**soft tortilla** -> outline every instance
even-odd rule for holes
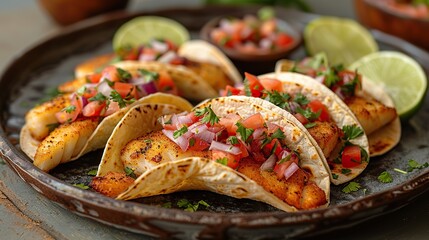
[[[140,175],[130,187],[117,198],[120,199],[131,199],[186,190],[207,190],[238,198],[248,198],[267,203],[285,211],[296,211],[297,209],[290,206],[265,190],[254,181],[232,169],[216,162],[200,158],[186,158],[164,163],[146,165],[147,170]],[[252,102],[252,98],[241,96],[234,96],[225,98],[218,98],[206,101],[196,107],[200,108],[210,105],[217,116],[222,117],[229,113],[237,113],[244,118],[257,113],[261,113],[264,119],[282,126],[287,137],[285,141],[289,148],[300,155],[300,167],[311,173],[311,179],[325,192],[328,203],[330,187],[329,175],[323,164],[323,157],[312,143],[306,130],[301,128],[290,121],[291,115],[286,118],[288,112],[279,114],[263,108]],[[147,114],[153,116],[152,118],[144,117],[135,110],[128,113],[120,122],[109,140],[110,145],[106,147],[97,176],[102,176],[111,171],[125,172],[120,159],[120,151],[127,144],[127,140],[137,138],[139,134],[134,133],[136,127],[130,125],[139,122],[139,126],[153,126],[158,116],[157,114]],[[155,129],[142,129],[141,133],[150,132]],[[126,140],[120,140],[124,136]]]
[[[341,130],[343,126],[350,125],[354,125],[360,127],[362,130],[362,127],[355,116],[347,106],[339,97],[323,84],[316,82],[310,77],[301,74],[288,72],[284,72],[280,73],[271,73],[258,76],[258,78],[270,78],[280,80],[283,84],[283,89],[289,93],[300,92],[310,100],[320,100],[327,108],[331,117]],[[338,165],[330,166],[334,168],[332,170],[326,161],[325,166],[330,172],[334,173],[338,176],[335,180],[331,173],[330,175],[332,184],[338,185],[349,181],[358,176],[368,165],[369,161],[363,161],[358,167],[350,168],[351,172],[346,175],[341,173],[342,167]],[[369,153],[369,147],[368,140],[365,134],[361,135],[361,136],[350,141],[352,143],[359,146]],[[256,100],[261,106],[274,111],[280,111],[284,110],[267,101],[261,99]],[[302,125],[298,120],[294,118],[294,123],[297,125]],[[313,144],[317,146],[317,142],[312,138]],[[334,159],[336,154],[331,154]],[[332,161],[333,159],[327,159]]]
[[[132,107],[144,103],[148,103],[171,104],[178,107],[183,111],[188,111],[192,109],[192,105],[187,100],[173,95],[161,93],[155,93],[142,98],[134,103],[107,117],[102,120],[78,154],[60,163],[63,163],[75,160],[87,153],[104,147],[106,143],[113,131],[116,125]],[[20,139],[20,145],[23,152],[33,160],[38,147],[40,143],[40,141],[35,140],[31,135],[27,125],[25,124],[21,130]],[[55,167],[55,164],[44,163],[42,166],[37,166],[44,171],[48,171]]]

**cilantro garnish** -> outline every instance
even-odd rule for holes
[[[383,183],[389,183],[393,181],[393,179],[389,172],[385,171],[384,171],[378,176],[378,180]]]
[[[187,126],[184,126],[178,130],[174,131],[173,136],[174,139],[177,139],[178,138],[187,132],[188,132],[188,130]]]
[[[125,107],[129,104],[131,104],[135,102],[135,99],[131,97],[128,96],[124,99],[117,91],[113,90],[110,95],[111,100],[118,103],[120,108],[124,108]]]
[[[290,160],[292,156],[292,153],[289,154],[285,157],[278,161],[277,164],[281,164]]]
[[[125,170],[126,175],[135,179],[136,178],[138,177],[136,176],[133,169],[129,167],[125,167],[124,172]]]
[[[83,96],[83,94],[87,91],[87,87],[85,86],[83,86],[79,88],[76,92],[79,96]]]
[[[347,175],[351,173],[351,169],[343,168],[342,167],[341,172],[342,174]]]
[[[411,172],[416,169],[423,169],[428,167],[429,165],[428,161],[423,164],[421,164],[416,161],[412,159],[411,158],[408,162],[408,165],[407,172]]]
[[[186,199],[181,199],[177,202],[177,206],[184,209],[184,210],[189,212],[193,212],[197,211],[200,205],[205,206],[206,208],[210,206],[209,204],[202,200],[201,200],[194,204],[190,202]]]
[[[241,122],[237,122],[235,125],[238,127],[237,131],[240,135],[241,139],[245,142],[247,142],[254,131],[253,129],[244,127]]]
[[[226,141],[233,145],[240,143],[238,142],[238,138],[235,136],[231,136],[229,137],[228,137]]]
[[[104,78],[104,81],[109,85],[107,86],[113,87],[115,83],[114,82],[109,80],[106,78]]]
[[[55,130],[60,124],[61,123],[54,123],[50,124],[47,124],[46,126],[48,129],[49,133]]]
[[[251,98],[252,94],[249,84],[249,81],[246,79],[245,79],[243,84],[244,86],[245,97],[246,96],[250,96]]]
[[[147,82],[149,82],[154,81],[159,79],[159,73],[150,71],[143,69],[138,69],[138,71],[140,74],[140,75],[144,77]]]
[[[307,97],[300,93],[297,93],[294,98],[293,101],[299,104],[300,105],[305,105],[309,103],[310,102],[307,98]]]
[[[163,203],[161,206],[161,207],[166,208],[172,208],[172,203],[170,202],[165,202],[167,203]]]
[[[81,189],[85,190],[89,189],[89,186],[86,185],[82,183],[78,183],[80,184],[74,184],[72,185]]]
[[[355,72],[355,76],[352,81],[349,82],[344,84],[345,85],[341,86],[341,89],[344,94],[348,96],[353,96],[357,85],[358,86],[360,87],[360,83],[359,78],[357,71]]]
[[[71,113],[76,110],[76,106],[72,105],[68,106],[61,110],[64,111],[67,113]]]
[[[267,144],[271,142],[272,140],[277,139],[284,139],[286,137],[283,131],[278,128],[277,128],[275,132],[274,132],[269,136],[264,139],[262,143],[261,148],[262,148]],[[275,150],[275,147],[274,148]]]
[[[219,119],[212,109],[210,104],[208,107],[204,107],[203,109],[196,109],[195,111],[195,115],[198,116],[204,116],[201,120],[202,123],[209,123],[212,125],[213,125],[218,122],[219,122]]]
[[[334,68],[330,68],[321,74],[324,75],[324,84],[329,88],[336,84],[336,83],[340,81],[340,79],[337,75],[337,73]]]
[[[95,96],[88,99],[90,101],[103,101],[107,100],[107,97],[105,96],[101,93],[97,93]]]
[[[361,152],[361,160],[367,162],[369,161],[369,155],[366,150],[361,147],[360,146]]]
[[[337,174],[333,173],[332,174],[332,178],[334,179],[338,179],[339,176]]]
[[[344,136],[343,139],[347,141],[354,139],[358,137],[359,137],[364,134],[364,131],[359,127],[355,125],[345,125],[344,127],[343,125],[342,131],[344,132]]]
[[[276,91],[265,91],[266,95],[265,100],[266,100],[283,109],[290,112],[290,108],[288,100],[290,99],[290,95],[286,93],[280,93]]]
[[[117,71],[119,75],[120,79],[122,82],[126,82],[129,78],[130,80],[132,76],[131,75],[129,72],[120,68],[117,68]]]
[[[98,171],[98,169],[94,169],[89,171],[88,170],[87,175],[92,176],[96,176],[96,175]]]
[[[361,187],[362,186],[358,183],[353,181],[351,182],[349,182],[347,186],[345,186],[342,190],[342,192],[347,193],[355,192],[359,190]]]
[[[223,158],[216,159],[216,162],[226,166],[228,161],[229,160],[225,157]]]
[[[189,146],[192,147],[195,145],[195,140],[196,142],[195,138],[190,138],[189,141]]]
[[[308,129],[313,127],[317,125],[317,123],[315,122],[311,122],[313,123],[308,123],[303,126]]]
[[[310,121],[313,121],[317,119],[320,115],[322,111],[321,109],[315,113],[316,112],[310,111],[312,110],[310,108],[304,109],[300,108],[302,107],[297,107],[299,108],[296,108],[296,112],[301,114]]]

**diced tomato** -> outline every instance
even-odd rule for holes
[[[284,174],[287,168],[294,162],[298,165],[298,158],[293,154],[291,158],[287,161],[285,161],[281,163],[276,163],[276,164],[273,170],[276,174],[278,179],[282,179],[284,178]]]
[[[120,76],[116,67],[114,66],[106,66],[108,67],[104,68],[101,74],[103,78],[107,78],[109,81],[118,82],[120,81]]]
[[[82,109],[82,98],[75,94],[73,94],[71,99],[71,103],[67,110],[65,109],[61,111],[56,113],[55,116],[59,123],[72,122],[76,120],[80,113]]]
[[[88,99],[95,96],[97,93],[97,89],[96,91],[95,87],[90,87],[86,88],[82,96],[87,99]]]
[[[119,82],[115,82],[113,86],[113,89],[117,91],[121,96],[123,98],[127,98],[125,97],[130,96],[136,99],[138,99],[137,90],[134,84]]]
[[[250,128],[256,130],[254,129],[262,128],[264,127],[265,121],[260,113],[256,113],[241,121],[241,124],[246,128]]]
[[[194,138],[192,138],[189,140],[190,142],[193,141],[193,145],[191,147],[191,143],[190,146],[189,144],[188,150],[198,151],[202,151],[208,149],[210,145],[210,144],[203,140],[202,139],[193,137]],[[194,140],[190,140],[192,139]]]
[[[226,130],[229,135],[235,135],[238,127],[235,124],[241,119],[239,115],[235,114],[230,114],[226,116],[219,119],[219,124],[225,127]]]
[[[88,83],[99,83],[102,75],[102,73],[93,73],[95,74],[90,74],[86,76],[86,79]]]
[[[242,95],[242,90],[237,88],[236,88],[229,85],[227,85],[224,91],[223,89],[220,93],[221,96],[225,96]]]
[[[260,30],[261,36],[266,37],[267,37],[275,32],[277,28],[277,24],[275,19],[269,19],[271,20],[264,21],[260,27]]]
[[[293,38],[285,33],[283,33],[281,32],[277,34],[277,37],[275,42],[278,47],[283,48],[287,47],[293,42]]]
[[[300,113],[295,113],[294,116],[297,120],[301,122],[301,124],[305,125],[306,124],[309,122],[307,118],[303,115]]]
[[[271,78],[263,78],[258,80],[260,80],[260,82],[264,88],[265,89],[269,91],[273,91],[282,92],[283,90],[282,84],[279,80]]]
[[[139,53],[137,49],[132,49],[123,56],[123,60],[138,60],[139,57]]]
[[[264,88],[257,77],[253,75],[246,72],[245,73],[245,79],[247,80],[249,88],[253,97],[258,97],[262,96],[262,92],[264,89]]]
[[[239,147],[241,151],[240,158],[244,158],[249,156],[249,153],[246,147],[243,143],[239,142],[241,143],[233,145]]]
[[[168,45],[168,49],[171,50],[176,51],[178,47],[177,46],[175,43],[167,39],[164,39],[164,42]]]
[[[318,119],[320,121],[329,121],[330,117],[327,107],[321,102],[318,100],[312,100],[308,105],[308,106],[311,110],[311,111],[316,113],[319,111],[321,111],[321,113]]]
[[[160,92],[169,93],[174,95],[178,95],[179,93],[178,89],[174,82],[172,78],[168,73],[164,71],[160,71],[159,74],[159,78],[157,82],[157,88]]]
[[[346,146],[343,151],[341,161],[342,159],[342,166],[346,168],[352,168],[357,166],[361,164],[362,163],[361,154],[361,150],[359,146],[353,145],[351,146]]]
[[[233,155],[233,154],[218,150],[212,150],[212,159],[216,161],[217,160],[224,159],[224,157],[227,161],[227,166],[232,168],[235,169],[238,167],[239,163],[240,160],[239,155]]]
[[[185,65],[186,61],[186,59],[182,57],[178,56],[176,57],[169,62],[169,64],[176,65]]]
[[[86,117],[93,117],[100,116],[104,114],[103,111],[105,111],[106,103],[105,101],[91,101],[93,102],[89,102],[82,110],[82,115]]]
[[[273,139],[270,143],[266,144],[263,148],[263,151],[266,157],[267,155],[268,157],[273,153],[278,157],[282,151],[282,148],[280,143],[278,139]],[[273,152],[273,148],[275,147],[275,149]]]
[[[338,73],[338,78],[339,76],[341,85],[346,84],[351,82],[355,79],[356,75],[356,73],[352,71],[348,70],[343,70]],[[355,85],[355,92],[359,90],[360,87],[362,82],[361,77],[361,75],[358,75],[358,79],[359,83]]]
[[[202,118],[197,116],[196,117],[195,112],[191,111],[193,112],[188,113],[187,115],[192,121],[192,123],[195,123],[196,122],[200,120],[198,119]]]
[[[231,48],[235,46],[234,45],[233,41],[229,40],[232,38],[223,30],[219,29],[215,29],[211,31],[210,36],[211,34],[211,40],[212,38],[214,42],[219,45]]]
[[[120,108],[118,102],[110,101],[109,105],[106,110],[104,114],[101,116],[108,116],[120,110]]]

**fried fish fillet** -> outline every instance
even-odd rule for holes
[[[345,102],[347,105],[355,115],[362,126],[366,134],[369,135],[376,130],[380,128],[394,120],[397,116],[396,109],[388,107],[376,100],[371,98],[365,98],[358,96],[357,96],[346,99]]]
[[[105,175],[101,177],[94,177],[91,182],[90,187],[94,189],[95,191],[100,192],[100,193],[109,197],[115,198],[121,193],[125,191],[134,181],[133,177],[128,176],[124,173],[109,172]]]
[[[85,145],[89,138],[93,133],[99,122],[98,118],[89,118],[91,119],[79,120],[61,125],[50,133],[46,138],[41,141],[34,157],[34,165],[43,170],[44,171],[49,171],[64,161],[69,160],[78,155]]]
[[[76,92],[80,88],[87,83],[87,80],[83,77],[81,78],[77,78],[73,80],[68,81],[58,86],[58,90],[63,93],[71,93]]]
[[[336,147],[340,141],[341,134],[341,130],[338,127],[334,122],[327,122],[317,121],[315,126],[312,127],[307,129],[312,137],[313,137],[319,146],[322,150],[325,157],[326,158],[328,158],[332,152]]]
[[[35,140],[41,141],[49,135],[50,130],[49,125],[58,123],[56,118],[55,114],[63,109],[69,105],[70,105],[70,97],[69,93],[64,95],[61,95],[51,100],[40,105],[35,107],[28,112],[25,117],[26,125],[27,125],[31,135]]]

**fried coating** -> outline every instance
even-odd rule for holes
[[[105,176],[99,177],[94,177],[91,182],[90,185],[91,188],[100,193],[109,197],[115,198],[116,197],[121,193],[125,191],[134,181],[134,179],[124,173],[109,172]]]
[[[308,130],[310,134],[315,140],[319,146],[322,150],[325,157],[328,158],[337,145],[340,141],[341,131],[338,127],[334,122],[325,122],[317,121],[315,126],[314,127],[308,128]]]

